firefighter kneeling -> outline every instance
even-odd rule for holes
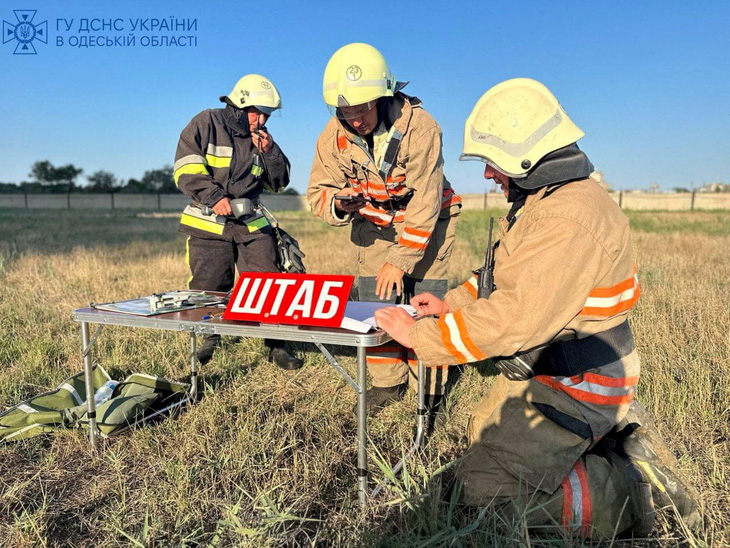
[[[696,492],[677,477],[675,459],[655,431],[647,412],[633,400],[641,366],[627,318],[640,293],[627,219],[606,192],[589,176],[594,167],[575,143],[585,134],[573,124],[550,91],[534,79],[513,79],[495,86],[480,99],[466,123],[462,158],[486,161],[485,177],[500,184],[512,207],[501,223],[502,235],[493,253],[493,287],[487,288],[488,298],[477,298],[477,275],[441,299],[429,294],[416,295],[411,302],[422,315],[436,315],[417,322],[396,307],[376,312],[377,323],[427,364],[464,363],[492,358],[502,373],[474,409],[468,428],[470,446],[456,470],[464,503],[474,505],[497,503],[506,514],[524,513],[528,526],[561,525],[572,533],[595,537],[611,537],[616,534],[645,536],[653,526],[655,508],[675,506],[687,525],[696,526],[700,521]]]

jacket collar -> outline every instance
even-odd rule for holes
[[[236,115],[236,109],[230,105],[228,103],[223,110],[223,119],[225,124],[234,136],[237,134],[246,137],[251,136],[248,127],[244,128],[240,125]]]

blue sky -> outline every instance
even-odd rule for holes
[[[33,41],[38,55],[13,55],[17,41],[0,44],[0,117],[2,121],[0,182],[26,181],[32,163],[46,158],[55,164],[75,163],[87,175],[104,168],[122,178],[141,177],[144,171],[172,163],[179,132],[198,111],[219,106],[218,97],[228,92],[239,77],[251,72],[267,75],[282,92],[284,113],[267,125],[292,162],[292,185],[302,193],[306,188],[315,142],[329,116],[321,97],[321,79],[328,57],[346,42],[365,41],[381,49],[397,78],[411,82],[406,92],[419,96],[444,131],[445,172],[458,192],[482,192],[495,186],[482,180],[481,164],[459,161],[464,121],[479,97],[491,86],[511,77],[533,77],[550,87],[575,122],[588,134],[579,144],[615,188],[645,188],[655,182],[665,188],[730,180],[730,2],[615,1],[607,2],[301,2],[107,2],[15,0],[0,7],[0,19],[16,24],[14,9],[37,10],[33,23],[48,21],[49,44]],[[135,47],[68,47],[69,36],[129,36],[132,19],[197,19],[197,32],[136,32]],[[198,47],[141,47],[142,35],[196,35]],[[123,31],[78,32],[81,19],[118,19],[123,19]],[[71,32],[56,29],[56,19],[74,20]],[[56,46],[57,37],[64,37],[64,46]]]

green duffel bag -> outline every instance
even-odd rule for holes
[[[85,379],[84,372],[80,372],[67,379],[56,389],[33,397],[0,413],[0,441],[16,441],[63,428],[88,427]],[[188,385],[144,374],[133,374],[115,387],[110,399],[97,406],[97,426],[103,437],[179,406],[188,399]],[[94,393],[112,379],[100,365],[93,365],[93,381]]]

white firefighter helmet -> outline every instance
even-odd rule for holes
[[[255,107],[265,114],[270,115],[275,111],[281,108],[281,98],[278,90],[268,78],[257,74],[249,74],[238,80],[233,89],[228,95],[220,98],[222,102],[227,98],[233,106],[238,108]]]
[[[560,104],[547,87],[535,80],[527,78],[516,78],[501,83],[488,90],[477,102],[465,124],[462,160],[478,159],[484,161],[493,167],[513,178],[523,177],[546,155],[576,142],[584,136],[584,132],[571,121]]]

